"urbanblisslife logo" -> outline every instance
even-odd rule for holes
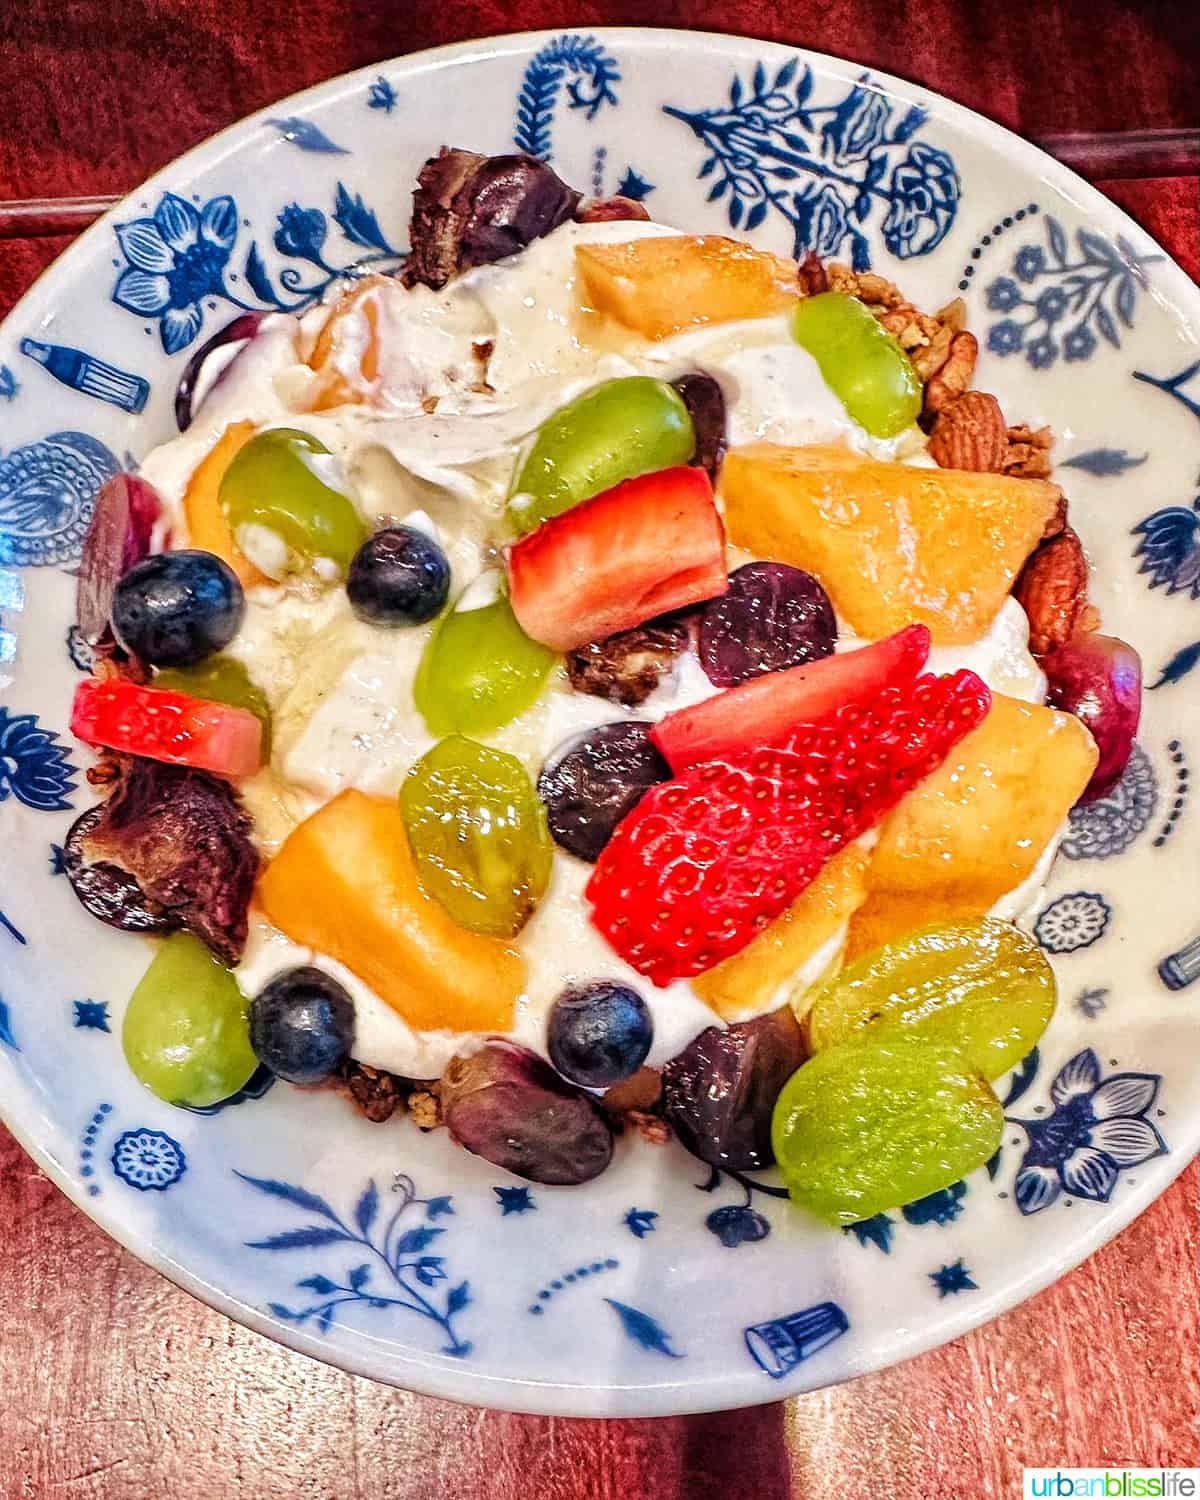
[[[1200,1497],[1200,1469],[1142,1469],[1024,1468],[1023,1497],[1030,1497],[1074,1500],[1078,1497],[1110,1497],[1114,1500],[1132,1500],[1136,1497],[1160,1497],[1165,1500],[1175,1497]]]

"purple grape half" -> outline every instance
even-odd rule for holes
[[[241,315],[219,330],[202,345],[189,360],[178,385],[175,400],[175,415],[178,428],[182,432],[188,428],[194,415],[194,395],[203,365],[217,349],[234,342],[244,343],[253,338],[267,314],[262,312],[248,312]]]
[[[695,447],[689,464],[704,468],[714,483],[726,445],[726,406],[722,389],[715,378],[702,372],[694,372],[683,376],[671,383],[682,399],[692,420],[695,437]]]
[[[742,1170],[769,1166],[774,1159],[771,1143],[772,1110],[782,1087],[805,1058],[800,1029],[789,1007],[777,1012],[723,1028],[708,1027],[663,1068],[663,1111],[687,1151],[715,1167]]]
[[[613,1142],[610,1127],[594,1101],[565,1082],[536,1053],[496,1037],[471,1056],[452,1058],[439,1084],[443,1118],[453,1138],[466,1149],[512,1174],[544,1184],[578,1185],[600,1174],[611,1161]]]
[[[705,674],[716,686],[731,686],[767,672],[785,669],[826,657],[833,652],[837,638],[836,617],[827,593],[813,575],[784,563],[753,562],[731,573],[729,591],[705,605],[699,631],[699,656]]]
[[[595,862],[617,826],[652,786],[671,777],[670,767],[649,738],[650,724],[638,721],[623,721],[598,727],[576,741],[544,767],[538,781],[538,793],[546,807],[550,832],[556,843],[579,859]]]

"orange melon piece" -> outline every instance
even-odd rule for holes
[[[421,890],[398,803],[348,789],[318,810],[289,835],[259,880],[257,901],[270,921],[295,942],[328,955],[345,965],[415,1028],[466,1031],[506,1031],[512,1027],[515,1001],[524,984],[524,961],[512,944],[461,929],[438,903]]]
[[[865,876],[869,855],[865,850],[851,844],[830,860],[792,906],[775,919],[742,950],[691,981],[695,991],[726,1020],[734,1020],[772,1005],[776,993],[815,953],[831,939],[867,897]]]
[[[948,923],[986,914],[992,902],[955,897],[953,893],[935,891],[897,892],[873,892],[851,917],[843,961],[848,965],[863,954],[923,926],[937,922]]]
[[[587,305],[646,338],[656,341],[695,326],[763,316],[787,310],[800,296],[797,264],[720,235],[648,237],[622,243],[577,245],[576,262]]]
[[[238,451],[255,433],[255,425],[249,421],[238,421],[227,426],[219,439],[192,474],[182,502],[191,546],[219,555],[233,570],[244,587],[272,582],[239,551],[219,498],[220,484],[229,465]]]
[[[1098,757],[1096,745],[1085,726],[1071,714],[995,694],[985,720],[952,750],[942,765],[908,793],[883,821],[867,874],[867,884],[873,895],[904,896],[980,912],[1028,878],[1047,844],[1089,782]]]
[[[990,627],[1027,556],[1038,542],[1060,496],[1056,486],[1045,481],[868,460],[837,444],[790,447],[761,443],[729,451],[722,466],[721,483],[729,541],[764,556],[803,568],[819,576],[838,613],[856,634],[876,640],[916,621],[929,626],[934,644],[964,644],[975,640]]]
[[[364,402],[379,375],[379,312],[377,292],[382,285],[394,286],[390,279],[378,274],[370,274],[356,282],[342,294],[320,331],[306,363],[321,376],[311,409],[318,411],[344,404]]]

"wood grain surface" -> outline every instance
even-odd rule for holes
[[[681,1419],[586,1422],[493,1414],[397,1392],[326,1368],[228,1322],[135,1261],[76,1211],[0,1131],[0,1500],[484,1500],[874,1500],[996,1500],[1020,1494],[1022,1464],[1198,1464],[1197,1178],[1194,1166],[1121,1237],[1047,1292],[946,1349],[848,1385],[747,1412]],[[919,80],[1026,132],[1192,126],[1200,119],[1200,29],[1193,0],[1064,0],[1019,8],[999,0],[747,0],[556,4],[546,0],[464,0],[456,7],[377,3],[369,8],[323,0],[172,0],[0,0],[0,198],[122,191],[216,128],[288,92],[348,68],[442,41],[528,27],[652,22],[748,32],[845,55]],[[1196,276],[1199,267],[1195,179],[1101,183]],[[0,243],[0,316],[68,240]]]

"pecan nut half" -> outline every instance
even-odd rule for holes
[[[1038,657],[1063,644],[1080,628],[1090,628],[1091,614],[1087,601],[1088,565],[1080,538],[1070,526],[1065,526],[1057,535],[1042,543],[1027,561],[1012,590],[1029,619],[1031,652]]]
[[[1003,413],[995,397],[985,392],[970,390],[944,406],[937,415],[929,434],[928,450],[939,466],[978,472],[1003,473],[1008,445],[1008,429]]]
[[[949,342],[945,360],[936,370],[924,368],[928,363],[920,358],[915,359],[918,371],[925,380],[924,405],[926,411],[937,412],[967,389],[973,375],[978,355],[978,342],[974,335],[965,330],[953,334]]]

